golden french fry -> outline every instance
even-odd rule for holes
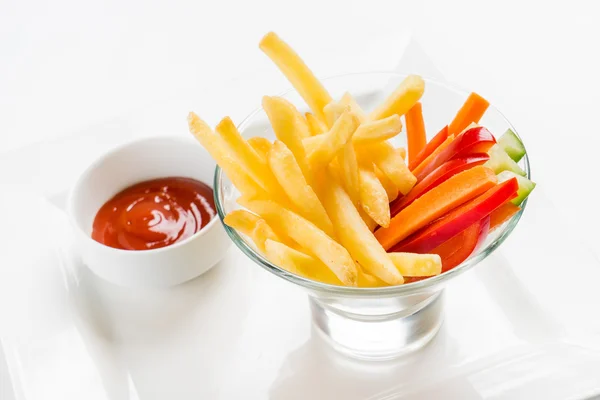
[[[220,137],[214,133],[210,127],[194,113],[190,112],[188,116],[188,120],[189,130],[194,136],[211,155],[229,178],[237,189],[244,195],[253,196],[265,193],[263,188],[249,175],[232,155],[227,143]]]
[[[265,241],[267,240],[282,241],[279,237],[267,223],[264,219],[259,219],[251,235],[252,238],[258,248],[261,252],[265,252]]]
[[[352,138],[353,143],[357,145],[367,145],[387,140],[397,135],[402,130],[402,123],[400,117],[395,115],[380,120],[362,123],[357,129]],[[308,155],[325,140],[322,135],[319,135],[303,139],[303,144]]]
[[[396,114],[400,116],[404,115],[415,103],[419,101],[423,94],[425,85],[424,81],[420,76],[414,75],[410,75],[405,78],[391,95],[379,106],[368,115],[368,120],[374,121]]]
[[[308,124],[310,131],[313,137],[314,136],[319,135],[328,131],[328,129],[327,124],[320,120],[311,113],[307,112],[306,114],[305,112],[305,118]]]
[[[396,149],[397,153],[401,156],[404,161],[406,161],[406,157],[407,153],[405,148],[404,147],[400,147]]]
[[[363,221],[367,226],[371,232],[375,231],[375,230],[379,225],[364,211],[362,207],[358,207],[358,211],[360,216]]]
[[[346,92],[342,97],[339,102],[342,105],[349,106],[351,110],[357,117],[362,124],[366,120],[367,116],[366,114],[350,93]]]
[[[279,241],[282,241],[279,237],[267,223],[265,220],[256,215],[244,210],[234,210],[226,215],[224,219],[224,223],[234,229],[252,239],[256,246],[261,252],[265,251],[264,243],[268,239]]]
[[[274,62],[309,106],[313,112],[320,120],[325,121],[325,117],[323,113],[324,107],[332,101],[331,97],[325,88],[294,50],[274,33],[270,32],[264,36],[259,45],[260,49]]]
[[[260,155],[262,159],[266,162],[267,160],[267,155],[271,148],[273,144],[267,139],[263,137],[256,136],[248,139],[248,144],[253,148],[256,153]]]
[[[249,200],[245,198],[241,198],[237,201],[247,208],[263,217],[271,226],[276,227],[278,231],[282,231],[297,243],[329,267],[342,283],[348,286],[357,286],[357,268],[352,258],[346,249],[309,221],[297,214],[272,201],[266,200]],[[376,241],[372,233],[371,238]]]
[[[320,261],[309,255],[294,249],[282,243],[268,239],[265,242],[265,255],[274,264],[294,274],[310,279],[333,285],[342,285],[341,282],[329,268]]]
[[[350,198],[336,179],[330,178],[328,185],[323,196],[323,203],[333,223],[336,234],[342,244],[359,264],[370,274],[391,285],[398,285],[404,282],[402,276],[386,252],[363,221],[358,211]]]
[[[358,280],[358,287],[381,287],[388,286],[387,284],[373,276],[361,269],[359,269]]]
[[[365,144],[388,140],[400,133],[402,129],[402,123],[401,118],[397,115],[392,115],[392,116],[379,120],[362,123],[353,136],[353,142],[356,144]]]
[[[230,150],[235,154],[238,162],[251,177],[284,205],[288,202],[287,198],[284,192],[266,163],[243,138],[232,121],[229,117],[224,117],[216,127],[217,132],[228,145]]]
[[[372,232],[379,226],[363,209],[360,205],[360,194],[358,191],[357,196],[357,200],[355,204],[362,219],[370,230]],[[344,173],[337,159],[333,159],[329,166],[330,173],[339,178],[343,183],[344,177]],[[317,192],[320,196],[323,192],[323,188],[328,185],[328,174],[323,174],[319,175],[319,179],[320,178]],[[358,164],[356,172],[358,177]]]
[[[360,147],[359,160],[371,160],[394,184],[402,194],[408,193],[416,183],[417,179],[408,168],[400,155],[390,143],[385,141],[366,146]]]
[[[333,227],[329,218],[324,208],[313,190],[306,180],[292,152],[280,141],[276,141],[268,157],[269,165],[275,176],[295,207],[299,214],[313,223],[330,236],[333,236]]]
[[[378,224],[383,227],[388,227],[390,223],[390,211],[387,193],[374,172],[372,162],[368,165],[364,164],[359,167],[360,189],[360,203],[364,211]]]
[[[327,166],[336,155],[351,138],[358,126],[358,121],[350,111],[345,111],[339,117],[329,132],[325,134],[313,137],[314,138],[318,137],[322,139],[321,143],[308,155],[308,162],[311,169],[317,173],[323,168]]]
[[[325,135],[323,134],[319,134],[321,135],[318,135],[303,139],[302,141],[305,151],[306,154],[310,154],[314,152],[321,144],[325,139]]]
[[[338,160],[340,165],[339,172],[342,182],[347,192],[350,196],[354,204],[358,206],[360,199],[360,194],[359,187],[360,183],[359,179],[358,164],[357,157],[352,143],[350,140],[338,154]]]
[[[403,276],[418,277],[439,275],[442,270],[442,264],[440,256],[436,254],[423,254],[409,253],[391,252],[393,253],[388,253],[395,265]]]
[[[327,125],[330,129],[334,125],[335,121],[339,118],[344,111],[350,111],[350,107],[342,105],[334,101],[333,101],[324,107],[323,111],[325,115]]]
[[[264,96],[262,103],[264,109],[267,114],[277,138],[285,144],[290,150],[294,156],[304,175],[310,182],[310,170],[306,158],[306,154],[302,140],[304,136],[300,132],[302,129],[302,123],[299,119],[297,109],[289,102],[283,98]]]
[[[238,209],[230,212],[226,215],[224,219],[224,223],[230,227],[250,237],[252,233],[258,222],[261,218],[258,216],[245,210]]]
[[[398,189],[390,179],[376,166],[374,166],[374,171],[377,178],[380,182],[387,194],[389,202],[394,201],[398,197],[399,193]]]

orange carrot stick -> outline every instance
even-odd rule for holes
[[[448,135],[448,126],[446,126],[432,138],[414,160],[410,160],[409,167],[411,171],[415,168],[433,152],[442,143],[447,139]]]
[[[408,150],[409,162],[416,158],[423,149],[427,143],[426,139],[426,135],[422,111],[422,104],[418,101],[405,115],[406,126],[407,132]]]
[[[444,150],[454,139],[454,135],[451,135],[446,138],[446,140],[442,143],[420,164],[413,170],[411,172],[416,176],[420,175],[420,174],[438,154]]]
[[[425,194],[405,208],[392,219],[388,228],[381,228],[375,231],[374,235],[386,250],[416,231],[455,208],[483,193],[498,183],[493,170],[483,166],[477,166],[459,173]]]
[[[508,220],[518,212],[521,208],[515,205],[511,202],[507,202],[495,210],[490,214],[490,226],[489,230],[491,231],[501,225]]]
[[[449,134],[457,134],[463,131],[470,123],[478,123],[481,118],[489,106],[489,102],[476,93],[472,92],[459,110],[454,119],[449,126]]]

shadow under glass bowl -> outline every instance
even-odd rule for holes
[[[361,288],[337,286],[310,280],[291,273],[271,263],[257,251],[252,241],[225,225],[227,233],[240,250],[255,263],[277,276],[305,289],[309,297],[313,320],[320,333],[338,350],[350,356],[363,359],[390,359],[420,348],[432,339],[438,331],[443,319],[443,290],[447,282],[478,264],[493,252],[508,236],[516,226],[526,206],[525,200],[520,211],[501,227],[490,234],[483,245],[462,264],[440,275],[404,285],[379,288]],[[350,92],[365,111],[371,110],[390,94],[407,75],[384,72],[368,72],[342,75],[324,79],[324,84],[334,99],[338,99],[346,92]],[[429,79],[425,79],[425,92],[421,100],[428,139],[450,122],[467,97],[469,93]],[[239,193],[218,166],[214,176],[215,202],[221,221],[231,211],[241,208],[236,202]],[[238,127],[244,137],[263,136],[273,141],[275,137],[263,108],[253,111]],[[517,132],[507,119],[491,105],[480,122],[498,138],[508,128]],[[303,112],[308,110],[299,94],[292,89],[280,95],[292,102]],[[519,163],[530,179],[529,161],[526,155]],[[392,140],[394,145],[406,145],[405,135],[401,134]]]

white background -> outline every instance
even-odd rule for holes
[[[404,32],[411,31],[448,79],[485,96],[508,116],[526,140],[533,165],[533,173],[568,221],[577,223],[583,238],[594,247],[600,236],[595,228],[600,222],[596,209],[597,161],[599,137],[597,117],[600,104],[600,61],[596,47],[600,32],[598,4],[593,1],[333,1],[166,1],[80,1],[76,0],[30,1],[2,0],[0,12],[0,154],[32,142],[73,133],[145,105],[182,97],[203,100],[201,87],[221,87],[230,96],[211,99],[225,115],[242,87],[235,86],[235,78],[266,71],[272,72],[277,89],[287,86],[256,46],[263,33],[273,29],[293,45],[321,76],[350,71],[391,69],[395,64],[395,41]],[[244,104],[249,111],[257,104]]]
[[[411,31],[448,80],[480,93],[506,114],[526,141],[538,187],[554,201],[560,216],[570,222],[577,234],[598,252],[600,215],[596,209],[599,136],[597,117],[600,104],[600,60],[598,53],[600,11],[595,1],[464,1],[238,1],[89,1],[67,0],[42,1],[0,0],[0,157],[32,143],[80,133],[132,111],[161,104],[181,103],[212,120],[232,112],[238,119],[258,105],[259,97],[251,101],[242,95],[247,77],[268,75],[273,78],[265,83],[265,93],[274,94],[288,85],[257,47],[258,40],[269,30],[276,31],[295,48],[318,74],[324,76],[353,71],[390,70],[397,66],[399,42]],[[59,158],[49,161],[58,170],[68,169]],[[182,127],[188,109],[181,108]],[[556,230],[557,238],[571,233]],[[10,175],[10,171],[0,171],[0,176]],[[195,106],[210,105],[210,110]]]

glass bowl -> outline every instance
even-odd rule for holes
[[[440,275],[423,280],[398,286],[378,288],[363,288],[336,286],[306,279],[291,273],[271,263],[257,251],[252,241],[225,225],[226,231],[238,248],[256,264],[279,277],[303,288],[308,294],[314,323],[318,331],[338,350],[350,356],[363,359],[389,359],[417,349],[429,342],[438,331],[443,320],[443,290],[446,283],[480,263],[504,241],[516,226],[525,208],[525,201],[521,210],[500,228],[491,233],[483,245],[462,264]],[[338,99],[346,92],[350,92],[364,110],[371,110],[396,88],[406,75],[383,72],[372,72],[341,75],[322,80],[334,99]],[[421,100],[427,133],[430,138],[452,120],[456,112],[465,101],[469,93],[429,79],[425,79],[425,92]],[[218,166],[214,177],[215,201],[219,216],[222,221],[226,214],[241,207],[235,201],[240,194]],[[238,127],[244,137],[263,136],[271,140],[275,138],[264,109],[256,109]],[[491,105],[480,122],[498,137],[508,128],[516,131],[505,117]],[[308,110],[304,102],[296,91],[290,90],[280,95],[293,103],[303,112]],[[391,141],[396,145],[406,145],[406,134],[400,134]],[[526,155],[520,164],[530,178],[529,162]]]

